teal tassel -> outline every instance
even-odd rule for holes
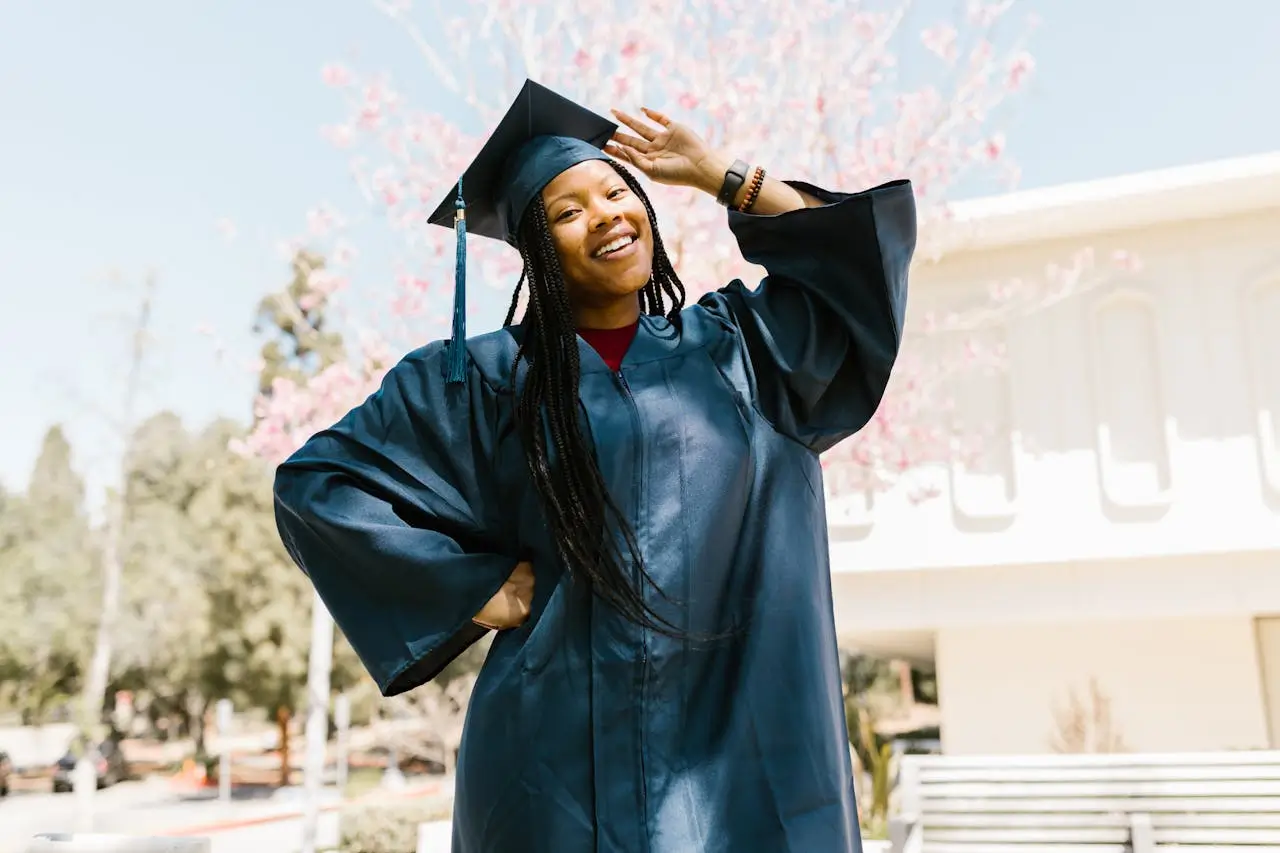
[[[449,347],[449,354],[447,384],[461,384],[465,382],[466,328],[466,235],[465,202],[463,195],[463,184],[460,178],[455,205],[456,210],[455,219],[456,245],[455,268],[455,288],[453,310],[452,335]]]

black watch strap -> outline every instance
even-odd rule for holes
[[[720,191],[717,197],[717,201],[721,206],[729,207],[732,203],[738,192],[745,183],[749,166],[746,162],[739,159],[734,161],[727,171]]]

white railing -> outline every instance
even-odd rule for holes
[[[1280,750],[1202,753],[1014,756],[980,757],[904,756],[899,781],[901,813],[890,828],[894,853],[928,853],[932,850],[1001,850],[1007,853],[1075,849],[1099,853],[1152,853],[1166,846],[1205,845],[1214,850],[1280,850]]]

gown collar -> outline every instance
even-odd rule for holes
[[[681,337],[675,325],[665,317],[642,314],[633,340],[622,360],[622,368],[667,358],[675,354],[679,348]],[[580,373],[613,372],[591,345],[578,335]]]

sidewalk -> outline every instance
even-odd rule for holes
[[[303,804],[301,788],[291,788],[270,792],[244,792],[230,803],[220,803],[216,791],[176,792],[163,779],[155,779],[148,782],[128,783],[99,792],[93,832],[111,834],[180,836],[205,836],[214,841],[214,853],[292,853],[300,844]],[[76,831],[73,795],[13,795],[0,804],[0,853],[21,853],[35,834]],[[339,810],[369,798],[423,797],[447,794],[451,780],[429,779],[399,792],[376,789],[344,802],[332,788],[322,793],[320,833],[329,848],[337,845]]]
[[[266,824],[301,820],[303,816],[303,791],[299,787],[279,790],[275,795],[255,808],[250,804],[213,820],[166,828],[158,833],[167,836],[208,836]],[[445,793],[451,780],[438,781],[434,780],[397,791],[374,789],[354,798],[342,800],[332,789],[321,793],[320,814],[335,813],[346,807],[370,800],[384,801],[434,796]]]

